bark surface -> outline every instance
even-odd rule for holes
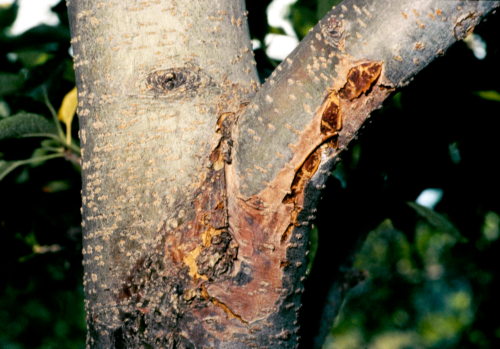
[[[88,348],[292,348],[298,346],[298,315],[305,276],[309,230],[319,195],[334,164],[369,116],[396,88],[406,85],[418,72],[456,41],[465,37],[484,16],[500,4],[487,1],[388,1],[346,0],[318,23],[261,88],[258,82],[243,1],[218,0],[180,1],[168,0],[70,1],[69,7],[78,92],[82,150],[85,289],[88,329]]]

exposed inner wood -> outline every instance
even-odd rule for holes
[[[321,127],[321,133],[324,135],[330,135],[335,134],[341,129],[342,125],[342,118],[340,113],[339,100],[338,96],[336,91],[332,91],[329,95],[327,100],[325,109],[324,109],[322,118]]]
[[[291,193],[286,195],[283,201],[284,204],[296,203],[296,199],[299,194],[303,191],[304,187],[309,181],[316,172],[320,164],[321,160],[322,148],[318,147],[306,160],[297,172],[290,189]],[[322,123],[323,125],[323,118]]]
[[[367,63],[364,63],[352,68],[349,73],[347,77],[347,81],[345,85],[339,92],[339,96],[345,99],[352,100],[358,97],[363,93],[367,93],[379,77],[382,70],[382,64],[377,62],[371,62]]]

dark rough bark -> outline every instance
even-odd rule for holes
[[[102,2],[90,1],[68,1],[77,79],[82,146],[85,285],[89,348],[292,348],[298,346],[298,316],[305,275],[308,235],[321,190],[341,151],[347,147],[370,114],[398,87],[407,84],[413,76],[456,41],[463,38],[486,14],[498,6],[498,2],[456,1],[387,1],[348,0],[330,12],[277,69],[260,91],[251,51],[243,2],[228,1],[140,1]]]

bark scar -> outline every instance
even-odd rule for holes
[[[327,44],[337,48],[342,51],[344,50],[345,42],[345,22],[342,20],[338,20],[334,18],[329,18],[323,25],[321,29],[324,37]]]
[[[145,83],[141,89],[148,95],[151,95],[157,98],[166,98],[183,92],[196,90],[211,83],[212,79],[198,67],[197,67],[190,64],[183,67],[176,67],[157,70],[150,73],[146,76]]]
[[[475,14],[471,12],[462,15],[458,18],[454,27],[454,35],[456,40],[461,40],[463,39],[471,33],[474,29],[476,22],[477,18]]]

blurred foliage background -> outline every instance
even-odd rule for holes
[[[491,348],[500,347],[500,322],[496,316],[500,308],[500,282],[496,256],[500,255],[500,189],[496,158],[499,153],[500,105],[499,80],[500,18],[494,14],[466,40],[458,43],[443,57],[431,64],[407,87],[397,92],[371,119],[359,140],[352,144],[330,179],[319,207],[311,239],[310,272],[306,285],[301,315],[303,348],[323,347],[327,349]],[[12,35],[10,29],[16,18],[18,5],[16,0],[13,5],[0,7],[0,205],[0,229],[5,253],[0,254],[4,275],[0,280],[0,347],[12,349],[37,348],[84,348],[86,330],[82,286],[80,204],[81,173],[78,163],[78,122],[62,99],[74,88],[74,73],[69,48],[70,37],[65,1],[52,8],[61,21],[57,26],[39,25],[19,35]],[[279,62],[325,13],[340,2],[335,0],[247,1],[251,31],[259,72],[263,81]],[[347,296],[336,320],[329,311],[339,291]],[[423,200],[423,192],[431,195],[431,200]]]
[[[57,26],[39,25],[17,36],[10,35],[10,28],[17,17],[18,5],[17,0],[12,6],[4,5],[0,9],[0,227],[3,251],[0,255],[3,276],[0,280],[0,347],[5,349],[24,348],[84,348],[86,328],[83,302],[80,209],[81,175],[77,159],[79,155],[77,140],[78,120],[73,120],[70,135],[71,144],[67,144],[65,124],[54,120],[55,112],[52,107],[59,109],[64,96],[74,87],[75,81],[72,59],[68,52],[70,37],[67,12],[64,1],[53,8],[61,23]]]

